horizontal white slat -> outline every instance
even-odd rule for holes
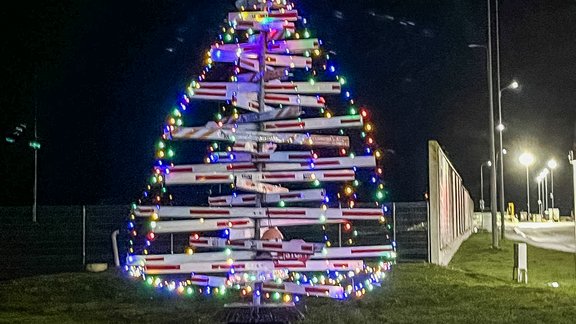
[[[190,139],[204,140],[207,141],[214,140],[234,142],[264,142],[282,144],[304,145],[322,147],[349,147],[349,139],[347,136],[327,135],[311,135],[295,133],[276,133],[256,131],[234,131],[229,129],[221,128],[189,127],[176,128],[172,133],[172,138],[177,140]]]
[[[327,158],[321,158],[315,159],[310,162],[286,163],[262,163],[262,171],[300,171],[311,170],[334,169],[367,168],[371,168],[376,166],[376,162],[374,156],[358,156],[353,158],[349,157]],[[256,171],[258,167],[253,163],[213,163],[209,164],[179,165],[168,168],[167,172],[170,174],[185,173],[199,173],[222,172],[228,172],[232,173],[243,172]]]
[[[275,132],[288,131],[306,131],[315,130],[332,129],[355,128],[361,128],[363,125],[363,118],[359,115],[351,115],[349,116],[337,116],[330,118],[307,118],[292,120],[274,121],[270,121],[263,123],[263,131]]]
[[[303,53],[307,51],[318,49],[320,44],[318,39],[300,39],[296,40],[279,40],[273,41],[268,44],[268,53],[277,53],[296,54]]]
[[[287,293],[297,295],[320,297],[324,297],[331,298],[340,299],[344,298],[344,288],[340,286],[325,285],[315,284],[298,284],[289,282],[277,283],[273,281],[269,281],[262,284],[262,290],[268,292],[274,292]]]
[[[277,242],[264,240],[240,240],[232,241],[224,238],[206,237],[190,237],[189,242],[191,246],[207,248],[229,248],[235,250],[248,250],[259,251],[278,252],[311,255],[321,252],[325,244],[319,243],[309,243],[302,240],[281,241]]]
[[[227,262],[205,262],[178,264],[146,264],[143,271],[147,274],[166,274],[189,273],[228,273],[232,268],[236,272],[271,271],[277,270],[300,271],[352,271],[364,268],[364,262],[361,260],[310,260],[306,262],[296,261],[278,261],[256,260],[254,261],[239,261],[231,263]]]
[[[262,195],[262,203],[277,203],[281,201],[288,202],[298,202],[321,201],[325,200],[325,190],[321,189],[311,189],[307,190],[291,191],[287,193],[268,194]],[[242,194],[244,195],[228,196],[223,196],[209,197],[209,202],[210,206],[236,206],[249,205],[247,206],[255,205],[256,199],[256,194]]]
[[[320,170],[298,171],[262,172],[238,172],[234,173],[224,172],[207,172],[203,173],[187,172],[173,172],[166,174],[165,179],[166,185],[182,185],[205,184],[234,183],[234,176],[251,179],[256,182],[273,183],[310,183],[316,180],[321,181],[330,182],[351,181],[355,179],[355,174],[353,170],[343,169],[341,170]]]
[[[231,12],[228,15],[228,21],[238,23],[242,21],[254,21],[259,22],[264,20],[264,18],[268,18],[273,21],[286,21],[293,22],[298,20],[298,14],[297,10],[278,10],[274,11],[253,11]]]
[[[264,194],[271,193],[287,193],[289,190],[286,188],[276,185],[269,184],[265,183],[252,181],[251,179],[241,178],[237,177],[235,183],[236,189],[243,191],[260,193]]]
[[[235,119],[230,116],[222,119],[222,123],[251,123],[283,119],[299,117],[302,113],[302,108],[298,106],[285,107],[287,108],[276,109],[262,113],[251,113],[243,114],[239,115],[237,119]]]
[[[252,260],[256,254],[252,251],[237,250],[231,249],[230,254],[222,252],[205,252],[195,253],[191,255],[185,254],[140,255],[136,255],[132,256],[132,260],[127,260],[129,265],[160,264],[177,264],[192,263],[206,261],[224,261],[230,258],[234,260],[241,261]],[[311,258],[315,260],[332,259],[365,258],[394,257],[396,253],[391,245],[375,245],[373,246],[364,246],[342,247],[325,248],[322,252],[315,253]]]
[[[378,222],[383,216],[383,210],[380,208],[349,208],[345,209],[335,208],[328,208],[324,210],[321,208],[313,208],[291,207],[287,208],[271,207],[252,208],[250,207],[204,207],[188,206],[184,207],[164,206],[160,208],[149,206],[144,207],[138,207],[134,210],[134,214],[139,217],[148,217],[155,213],[161,218],[201,218],[205,219],[224,218],[228,219],[233,218],[269,219],[305,219],[318,220],[318,224],[322,224],[325,219],[373,220]],[[158,226],[164,222],[157,222]]]
[[[264,90],[269,93],[301,94],[337,94],[341,92],[341,87],[340,83],[336,82],[316,82],[312,83],[308,82],[267,82],[265,85]]]

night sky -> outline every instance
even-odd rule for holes
[[[233,1],[148,0],[143,1],[70,1],[18,2],[0,9],[1,40],[0,50],[1,58],[0,132],[8,136],[19,123],[26,123],[31,130],[35,100],[38,108],[38,130],[42,148],[39,153],[39,203],[43,205],[101,204],[127,204],[135,200],[148,179],[153,161],[153,143],[158,138],[164,118],[186,85],[201,69],[201,61],[227,12],[233,10]],[[479,165],[489,157],[488,102],[486,79],[485,53],[482,48],[470,49],[467,44],[486,44],[486,10],[484,1],[390,1],[298,0],[298,9],[310,22],[311,30],[325,42],[324,49],[333,50],[357,102],[370,108],[377,124],[377,139],[386,152],[385,179],[393,201],[422,200],[427,184],[427,139],[438,140],[460,173],[474,198],[479,199]],[[528,149],[536,155],[537,161],[533,169],[539,171],[551,156],[561,163],[555,173],[556,202],[563,214],[569,214],[572,199],[571,172],[566,156],[573,145],[576,115],[576,0],[526,0],[501,2],[501,77],[503,88],[515,77],[523,87],[520,92],[505,91],[502,98],[503,118],[508,128],[504,134],[507,199],[515,202],[518,207],[525,205],[525,171],[517,161],[522,150]],[[24,137],[10,146],[3,140],[0,146],[0,165],[3,171],[3,184],[0,188],[0,205],[30,205],[32,200],[33,154]],[[536,210],[535,171],[531,177],[533,209]]]

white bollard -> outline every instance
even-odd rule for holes
[[[513,276],[513,280],[515,279],[519,282],[529,283],[528,282],[527,256],[527,243],[514,243],[514,261]]]

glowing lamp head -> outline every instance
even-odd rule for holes
[[[509,88],[515,90],[519,88],[519,83],[515,80],[511,82],[509,86]]]
[[[556,161],[557,160],[552,159],[547,162],[547,164],[548,168],[552,170],[554,170],[558,165]]]
[[[533,164],[534,162],[534,156],[530,153],[526,152],[522,154],[521,154],[519,158],[519,162],[523,165],[527,167]]]

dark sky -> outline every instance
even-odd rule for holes
[[[134,200],[146,182],[153,159],[153,145],[165,116],[187,83],[201,68],[201,59],[227,12],[233,10],[233,1],[148,0],[141,1],[45,1],[41,4],[24,1],[0,9],[1,41],[1,59],[0,131],[7,135],[20,121],[31,125],[35,98],[37,102],[42,149],[39,154],[39,200],[41,204],[126,204]],[[484,1],[301,0],[296,2],[302,14],[310,19],[311,28],[325,41],[327,49],[333,50],[357,100],[371,109],[378,124],[378,140],[387,150],[385,179],[395,201],[420,200],[427,187],[427,139],[437,139],[450,157],[474,197],[479,197],[479,170],[481,162],[489,157],[488,106],[484,50],[467,48],[468,43],[486,43],[486,14]],[[504,120],[508,128],[504,135],[504,146],[510,151],[505,161],[507,197],[522,207],[525,203],[525,172],[516,160],[522,150],[529,149],[538,157],[535,169],[541,169],[548,158],[554,156],[561,164],[555,175],[555,196],[563,214],[568,214],[572,198],[570,169],[566,157],[573,144],[576,115],[576,0],[501,1],[501,75],[503,87],[514,77],[522,84],[521,92],[504,92],[502,102]],[[0,205],[22,205],[31,203],[33,155],[25,142],[8,145],[2,141],[0,162],[4,180],[0,190]]]

